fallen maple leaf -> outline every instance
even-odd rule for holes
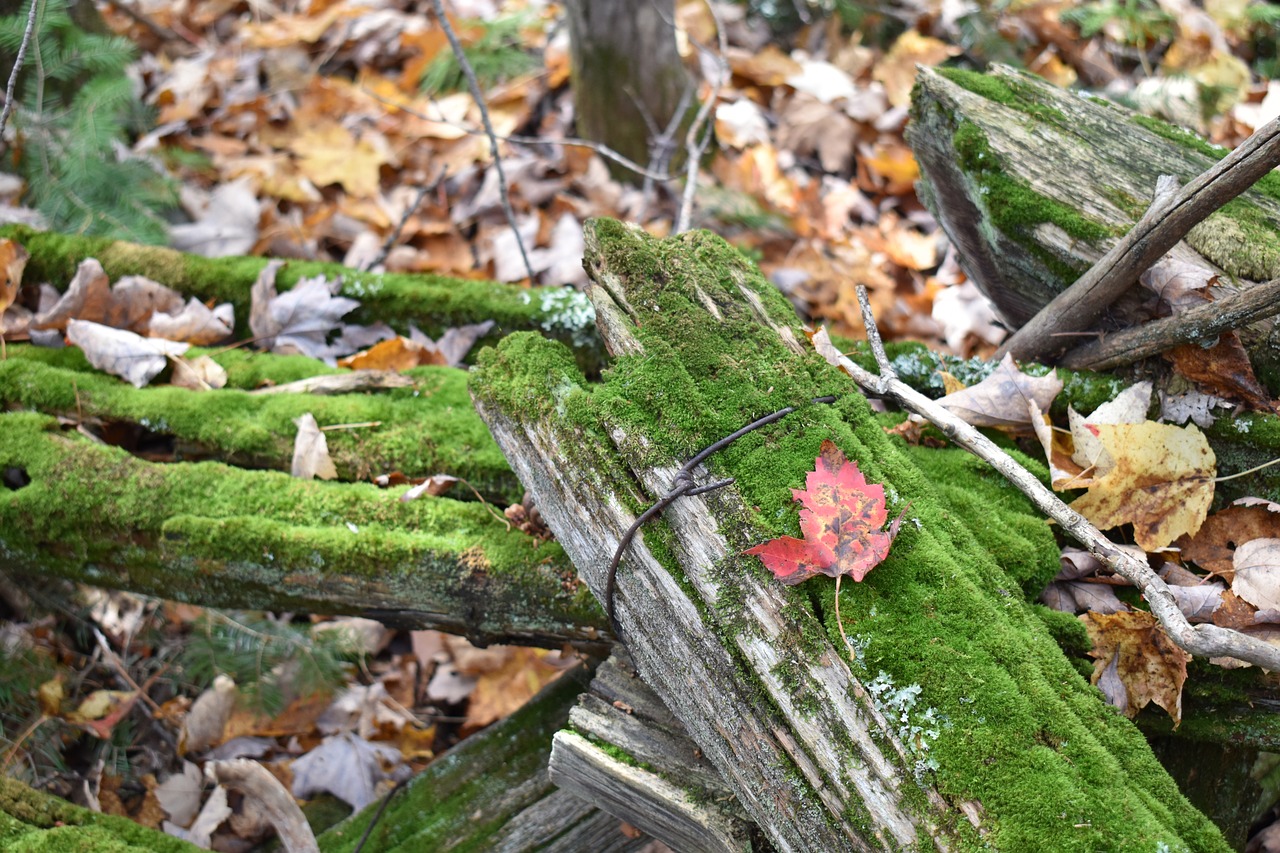
[[[1096,659],[1091,681],[1102,690],[1108,701],[1132,718],[1152,700],[1167,711],[1173,719],[1175,729],[1180,723],[1182,686],[1186,679],[1189,656],[1172,642],[1150,613],[1143,611],[1109,614],[1087,613],[1081,616],[1093,645],[1090,655]]]
[[[1136,543],[1149,552],[1166,547],[1184,533],[1195,535],[1207,515],[1214,494],[1215,456],[1203,434],[1194,425],[1183,428],[1152,422],[1138,424],[1091,424],[1086,427],[1098,437],[1115,466],[1093,482],[1087,494],[1072,503],[1071,507],[1102,530],[1132,522]]]
[[[800,514],[800,523],[805,539],[783,536],[755,546],[743,553],[761,557],[763,563],[786,585],[795,585],[817,574],[838,578],[846,574],[859,582],[886,557],[901,521],[900,515],[887,532],[880,529],[887,519],[883,485],[867,483],[855,462],[851,462],[835,444],[828,440],[823,442],[813,470],[807,476],[805,490],[793,489],[793,498],[805,505]]]

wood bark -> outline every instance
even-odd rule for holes
[[[952,572],[983,574],[980,546],[946,523],[918,474],[913,476],[839,373],[826,371],[802,343],[786,302],[718,239],[696,233],[660,243],[618,223],[594,222],[587,230],[587,264],[601,333],[616,361],[605,390],[593,392],[574,374],[571,357],[521,335],[507,341],[472,374],[477,407],[589,586],[602,596],[609,556],[640,509],[667,491],[683,458],[765,412],[839,389],[846,394],[837,410],[808,406],[711,467],[702,482],[734,475],[740,482],[724,490],[675,501],[657,526],[636,538],[618,576],[617,605],[624,638],[641,674],[675,715],[777,849],[892,849],[914,845],[948,849],[988,836],[1011,843],[1047,829],[998,792],[1002,766],[1033,743],[1011,748],[1010,757],[967,767],[976,776],[941,795],[892,705],[878,700],[850,667],[868,674],[858,655],[832,645],[831,600],[817,606],[801,588],[786,589],[740,552],[761,538],[759,506],[802,482],[804,471],[777,462],[801,446],[810,461],[822,436],[837,435],[862,465],[903,491],[920,513],[920,547],[957,562]],[[992,654],[980,638],[998,624],[1018,633],[1017,649],[1001,645],[999,671],[1037,699],[1021,706],[1053,726],[1103,727],[1112,780],[1078,777],[1077,760],[1057,760],[1030,769],[1019,785],[1074,778],[1098,803],[1161,801],[1161,829],[1089,816],[1089,831],[1118,836],[1167,833],[1198,849],[1223,849],[1220,835],[1179,797],[1135,731],[1103,710],[1100,697],[1068,670],[1056,646],[997,588],[973,575],[974,588],[948,590],[982,613],[983,628],[944,640],[972,660]],[[867,628],[862,641],[871,644],[921,617],[889,596],[876,599],[881,628]],[[1073,697],[1059,706],[1038,685],[1051,683]],[[942,652],[925,641],[913,654]],[[1009,733],[1002,721],[990,720],[991,731]],[[985,799],[966,797],[966,791],[987,791]],[[962,666],[952,677],[971,679]]]

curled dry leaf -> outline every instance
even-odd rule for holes
[[[1184,536],[1176,543],[1185,559],[1191,561],[1206,571],[1230,581],[1234,577],[1236,549],[1239,545],[1257,539],[1280,539],[1280,515],[1270,511],[1263,505],[1241,505],[1229,506],[1209,516],[1195,536]]]
[[[941,398],[938,403],[971,425],[979,427],[997,427],[1016,430],[1028,429],[1032,425],[1027,403],[1034,403],[1039,412],[1047,412],[1063,385],[1054,372],[1041,377],[1033,377],[1017,369],[1011,356],[1006,355],[991,375],[977,384]]]
[[[311,413],[306,413],[293,421],[298,427],[291,468],[292,476],[307,479],[317,478],[325,480],[337,479],[336,468],[329,454],[326,438]]]
[[[90,364],[96,368],[120,377],[139,388],[143,387],[164,369],[170,357],[180,356],[189,348],[189,344],[154,338],[145,338],[125,330],[117,329],[91,322],[73,319],[67,323],[67,338],[70,343],[81,348]]]
[[[1189,655],[1173,643],[1149,612],[1135,611],[1108,615],[1089,613],[1081,616],[1093,645],[1090,655],[1096,659],[1091,681],[1102,690],[1108,702],[1132,718],[1150,702],[1155,702],[1173,718],[1175,728],[1180,724],[1182,687],[1186,679]]]
[[[1280,538],[1252,539],[1239,545],[1234,552],[1234,564],[1235,574],[1232,584],[1232,590],[1237,596],[1260,610],[1280,609]]]

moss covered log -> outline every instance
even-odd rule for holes
[[[555,789],[547,774],[552,735],[565,724],[574,700],[590,681],[590,671],[581,665],[560,677],[507,719],[467,739],[437,759],[392,800],[375,824],[364,849],[392,853],[417,853],[421,851],[541,851],[545,853],[618,852],[638,850],[650,842],[649,837],[627,838],[619,821],[574,796]],[[354,849],[381,803],[376,803],[326,832],[317,839],[323,853],[348,853]]]
[[[1228,153],[1189,132],[1135,113],[1109,101],[1062,90],[1031,74],[995,65],[988,75],[954,69],[924,69],[917,78],[908,137],[922,172],[921,194],[960,253],[962,267],[1014,329],[1020,326],[1083,273],[1135,223],[1150,203],[1158,176],[1171,175],[1184,185]],[[1280,175],[1273,172],[1192,230],[1185,241],[1231,280],[1264,281],[1280,276]],[[1273,355],[1261,377],[1275,388]]]
[[[676,714],[752,816],[779,847],[887,849],[947,845],[955,849],[1227,849],[1217,829],[1182,797],[1135,727],[1107,705],[1071,665],[1023,594],[1057,571],[1057,551],[1045,524],[1012,487],[960,452],[909,452],[890,439],[846,378],[807,349],[786,301],[733,248],[705,232],[659,241],[613,221],[595,221],[588,229],[588,262],[601,332],[615,360],[601,385],[588,385],[567,349],[539,337],[515,334],[482,356],[471,387],[483,417],[596,595],[603,594],[608,558],[631,520],[668,489],[678,465],[705,446],[764,414],[795,404],[800,410],[711,457],[698,482],[734,476],[730,488],[677,501],[639,536],[619,574],[617,601],[625,640],[643,676]],[[846,648],[835,629],[834,581],[822,579],[784,588],[742,550],[774,536],[800,533],[793,496],[826,438],[859,462],[869,481],[885,483],[891,515],[911,506],[889,558],[860,584],[845,584],[841,608],[853,648]],[[823,394],[839,395],[832,407],[804,404]]]
[[[302,278],[320,275],[343,280],[340,295],[361,301],[360,307],[347,318],[354,323],[385,322],[405,334],[411,322],[435,338],[448,327],[495,320],[489,342],[512,330],[536,330],[577,347],[587,367],[598,363],[597,342],[589,306],[579,293],[569,288],[527,288],[487,281],[467,280],[428,274],[366,273],[333,263],[288,260],[275,279],[282,293]],[[251,286],[269,259],[252,257],[206,258],[169,249],[106,239],[41,232],[26,226],[0,226],[0,236],[20,241],[31,254],[24,278],[27,283],[46,281],[63,290],[80,262],[89,257],[97,258],[112,281],[126,275],[143,275],[202,301],[231,302],[235,307],[238,334],[247,338]]]
[[[65,851],[99,851],[103,853],[196,853],[200,848],[189,843],[140,825],[126,818],[99,813],[34,790],[14,779],[0,776],[0,848],[9,853],[61,853]]]
[[[327,613],[364,613],[394,625],[438,628],[466,635],[481,643],[514,642],[557,645],[566,641],[594,641],[603,619],[593,599],[576,583],[572,567],[556,543],[539,543],[494,517],[491,506],[439,497],[400,502],[397,492],[365,484],[302,480],[274,471],[247,471],[218,463],[154,464],[61,429],[54,418],[38,413],[0,413],[0,466],[10,487],[0,492],[0,565],[10,573],[46,574],[204,605]]]
[[[327,431],[326,439],[341,480],[364,481],[396,470],[411,477],[443,473],[465,478],[488,499],[503,507],[520,501],[523,490],[477,415],[466,392],[466,373],[455,368],[422,367],[409,371],[410,385],[377,393],[326,396],[290,393],[258,395],[235,387],[203,393],[161,384],[140,389],[90,368],[79,349],[52,350],[13,345],[6,361],[0,362],[0,407],[30,409],[98,426],[103,431],[146,433],[158,444],[172,444],[174,460],[219,460],[239,467],[290,470],[296,427],[292,420],[310,411],[321,426],[364,423],[362,427]],[[229,351],[214,356],[227,367],[232,385],[251,387],[267,380],[279,384],[334,371],[315,359]]]

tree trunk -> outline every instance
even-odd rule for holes
[[[649,164],[654,153],[650,145],[669,128],[683,97],[691,94],[691,85],[677,50],[674,24],[676,7],[673,1],[633,3],[628,0],[570,0],[566,4],[570,30],[573,93],[578,132],[584,137],[603,144],[642,165]],[[670,137],[676,148],[666,152],[665,163],[673,163],[672,155],[683,146],[683,134],[675,127]],[[636,181],[637,175],[610,162],[610,168],[619,180]],[[685,112],[691,117],[694,111],[690,99]]]
[[[644,679],[665,702],[773,845],[782,850],[948,848],[985,842],[1003,849],[1131,849],[1164,843],[1199,850],[1227,849],[1217,830],[1184,800],[1132,724],[1116,715],[1068,662],[1020,591],[1038,587],[1057,570],[1057,549],[1041,518],[1004,483],[960,451],[908,452],[885,435],[863,396],[803,343],[790,306],[731,246],[704,232],[658,241],[622,224],[597,220],[587,229],[587,261],[598,324],[615,361],[603,385],[588,388],[566,349],[536,336],[513,335],[482,356],[471,386],[481,415],[593,592],[603,597],[610,555],[637,514],[670,489],[678,466],[702,448],[769,412],[794,404],[800,410],[711,458],[696,483],[736,477],[727,488],[677,500],[636,538],[618,574],[616,601],[624,639]],[[741,551],[775,535],[798,533],[790,488],[800,487],[823,439],[833,440],[889,493],[892,513],[910,507],[889,559],[860,584],[847,583],[840,604],[851,645],[835,630],[833,583],[825,578],[786,588]],[[824,394],[839,395],[833,407],[805,403]]]

